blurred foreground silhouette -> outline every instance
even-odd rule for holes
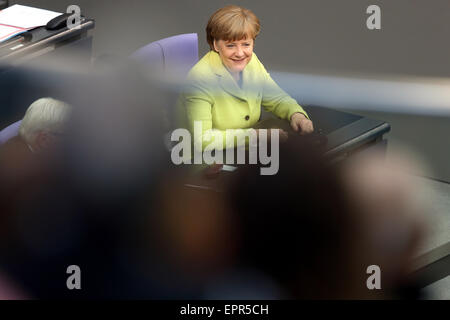
[[[11,153],[2,154],[0,161],[0,293],[4,299],[49,298],[62,299],[265,299],[302,298],[325,299],[419,298],[414,280],[409,275],[410,262],[423,235],[422,222],[408,182],[390,170],[376,155],[340,164],[331,164],[308,137],[292,136],[280,148],[280,169],[275,176],[261,176],[258,166],[241,166],[224,185],[224,192],[186,187],[191,168],[173,166],[163,138],[166,132],[164,112],[175,100],[177,92],[160,80],[161,76],[140,66],[118,61],[108,61],[85,73],[71,73],[52,84],[58,84],[52,95],[70,104],[73,112],[64,137],[55,148],[30,162],[17,162],[17,180],[4,165]],[[382,290],[368,290],[366,268],[371,265],[381,266]],[[68,290],[66,268],[75,264],[81,268],[81,290]]]

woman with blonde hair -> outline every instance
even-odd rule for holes
[[[260,21],[252,11],[235,5],[230,5],[216,11],[209,19],[206,29],[207,41],[211,49],[190,71],[187,78],[187,85],[181,96],[181,104],[188,127],[193,133],[195,124],[201,124],[201,141],[195,141],[203,147],[222,149],[237,146],[233,137],[232,141],[228,141],[224,130],[236,130],[233,134],[240,141],[238,136],[248,136],[248,130],[256,126],[261,116],[261,105],[267,111],[289,122],[293,130],[303,134],[313,132],[313,126],[307,114],[300,105],[277,85],[253,51],[255,40],[260,31]],[[222,133],[223,141],[215,145],[213,139],[215,132]],[[286,132],[280,129],[280,137],[287,136]]]

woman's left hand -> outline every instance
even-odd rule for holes
[[[312,133],[314,130],[312,121],[307,118],[304,114],[297,112],[298,113],[294,113],[291,117],[290,124],[293,130],[302,134]]]

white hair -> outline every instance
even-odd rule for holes
[[[70,113],[70,106],[64,102],[51,98],[41,98],[32,103],[27,110],[19,128],[19,134],[28,144],[32,143],[36,134],[42,131],[45,131],[57,133],[61,133]]]

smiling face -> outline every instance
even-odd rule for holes
[[[238,73],[244,70],[245,66],[250,62],[253,52],[254,40],[246,38],[241,40],[232,41],[222,40],[214,40],[214,48],[219,54],[223,63],[231,73]]]

